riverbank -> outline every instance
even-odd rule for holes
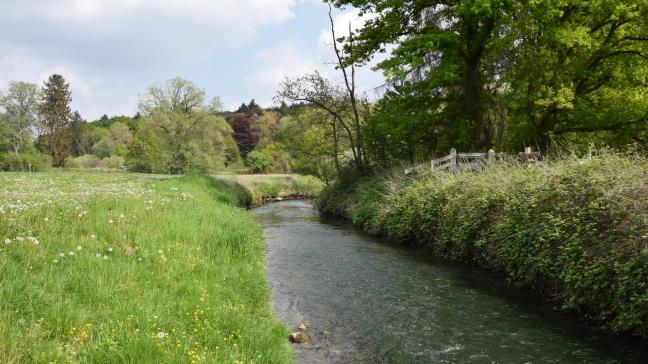
[[[293,199],[309,199],[317,197],[321,192],[324,186],[322,182],[314,177],[310,176],[279,174],[237,174],[227,175],[214,175],[214,178],[226,182],[235,189],[242,187],[250,193],[250,201],[246,204],[250,207],[258,207],[268,202]]]
[[[597,323],[607,331],[648,337],[648,160],[638,157],[609,156],[583,160],[565,160],[522,168],[515,165],[497,165],[480,174],[466,173],[455,174],[431,173],[412,178],[406,178],[400,170],[347,183],[339,182],[323,191],[318,206],[323,212],[348,218],[368,232],[386,237],[391,240],[417,246],[447,259],[466,262],[502,274],[515,286],[530,288],[561,309]]]
[[[282,363],[292,361],[292,353],[287,340],[289,330],[271,315],[269,292],[265,277],[265,247],[261,227],[238,205],[246,200],[245,194],[225,183],[199,176],[159,179],[141,175],[104,173],[58,173],[16,174],[2,173],[0,179],[3,188],[0,199],[0,363],[42,362],[127,362],[150,363],[175,362]]]

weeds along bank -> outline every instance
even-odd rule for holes
[[[278,199],[313,198],[318,196],[321,192],[324,186],[322,182],[316,178],[311,176],[280,174],[264,174],[260,175],[240,174],[234,175],[215,175],[214,178],[227,183],[235,189],[242,188],[250,192],[251,199],[248,205],[255,206],[259,206],[266,202]]]
[[[605,329],[648,337],[648,160],[637,157],[610,156],[583,160],[567,160],[528,167],[498,165],[481,174],[463,173],[453,175],[445,173],[428,174],[412,179],[405,178],[400,170],[390,175],[377,176],[346,185],[340,183],[324,190],[318,206],[324,212],[346,217],[369,232],[427,249],[448,259],[466,262],[502,273],[516,286],[531,288],[564,309],[600,323]]]
[[[234,205],[245,200],[245,193],[208,177],[192,176],[163,179],[127,174],[49,173],[45,174],[0,174],[0,359],[2,363],[90,362],[103,363],[188,363],[192,362],[245,363],[291,363],[292,354],[286,339],[290,331],[271,316],[264,267],[265,248],[261,229],[245,211]]]

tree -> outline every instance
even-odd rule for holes
[[[126,157],[127,154],[133,140],[133,136],[130,131],[129,127],[125,124],[120,122],[117,122],[112,124],[107,135],[101,138],[98,142],[93,145],[92,150],[94,154],[101,158],[104,158],[116,155],[122,157]]]
[[[514,118],[511,126],[515,138],[530,143],[537,143],[541,149],[548,149],[552,138],[577,133],[610,133],[620,135],[624,142],[640,141],[641,130],[648,131],[648,3],[644,0],[608,0],[604,1],[563,1],[539,2],[520,8],[510,29],[517,46],[509,57],[515,61],[510,63],[504,79],[510,83],[511,106]]]
[[[88,151],[84,145],[86,141],[88,132],[85,127],[86,121],[83,119],[78,111],[75,111],[72,115],[70,120],[70,124],[69,131],[71,142],[71,154],[74,158],[87,153]]]
[[[325,112],[327,117],[315,119],[319,121],[325,123],[332,133],[333,158],[337,172],[341,170],[340,156],[344,153],[341,147],[342,132],[347,138],[353,158],[353,162],[358,169],[362,170],[363,162],[361,158],[360,148],[350,120],[350,113],[348,95],[344,89],[334,84],[317,72],[313,73],[293,78],[286,78],[281,85],[276,97],[279,100],[287,100],[293,102],[305,102]]]
[[[246,113],[238,113],[230,117],[229,121],[232,127],[234,133],[233,136],[237,144],[242,157],[245,158],[249,152],[255,149],[259,141],[259,137],[255,127],[255,122],[258,117],[255,113],[251,112]]]
[[[130,151],[127,157],[127,164],[131,170],[178,174],[194,171],[208,172],[217,170],[230,161],[238,161],[238,153],[233,146],[232,129],[223,118],[212,114],[205,103],[205,92],[190,81],[179,78],[175,78],[162,85],[149,86],[148,93],[140,98],[139,109],[145,116],[138,124],[137,131]]]
[[[4,121],[10,135],[7,139],[8,144],[12,153],[17,154],[21,153],[27,144],[31,142],[31,137],[34,130],[38,123],[38,104],[40,95],[37,85],[23,82],[10,82],[7,95],[0,95],[0,108],[4,109]]]
[[[62,167],[66,159],[70,154],[71,144],[69,128],[71,117],[70,103],[71,101],[71,93],[68,85],[62,75],[56,74],[52,74],[44,84],[42,91],[40,108],[39,113],[47,134],[43,136],[42,141],[43,147],[52,156],[52,165],[55,167]]]
[[[141,96],[138,104],[139,112],[144,115],[150,115],[156,112],[177,112],[187,114],[204,108],[205,91],[194,84],[190,81],[179,77],[167,81],[162,85],[153,85],[148,88],[147,94]]]
[[[215,115],[221,113],[223,110],[224,104],[221,98],[217,96],[212,98],[210,102],[208,107],[210,112]]]

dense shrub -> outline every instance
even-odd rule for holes
[[[482,174],[462,173],[457,174],[437,173],[410,179],[401,176],[375,176],[345,187],[338,185],[329,188],[322,194],[319,204],[322,211],[348,217],[366,230],[381,234],[393,240],[417,245],[450,259],[468,262],[502,273],[516,286],[529,287],[568,310],[598,322],[613,332],[630,332],[648,338],[648,160],[639,157],[608,156],[587,160],[568,160],[526,167],[503,165],[492,167]]]
[[[90,154],[84,155],[74,158],[69,159],[66,163],[66,168],[79,169],[124,169],[124,158],[117,156],[113,156],[107,157],[102,159],[95,155]]]
[[[0,171],[40,171],[50,166],[50,160],[46,155],[35,152],[33,153],[14,154],[12,153],[0,154]]]

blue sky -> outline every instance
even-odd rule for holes
[[[330,64],[334,59],[329,40],[330,35],[326,5],[316,0],[7,0],[0,0],[0,91],[12,80],[26,81],[41,84],[51,73],[62,73],[71,85],[74,109],[78,109],[86,119],[92,120],[104,115],[135,114],[138,96],[150,85],[178,76],[189,79],[206,90],[208,97],[221,96],[227,108],[232,109],[254,97],[262,106],[270,106],[279,82],[285,77],[319,70],[335,81],[341,80]],[[355,28],[362,24],[353,8],[335,12],[336,30],[343,34],[350,22]],[[382,84],[384,78],[378,73],[365,69],[359,75],[360,89],[372,96],[372,89]]]

